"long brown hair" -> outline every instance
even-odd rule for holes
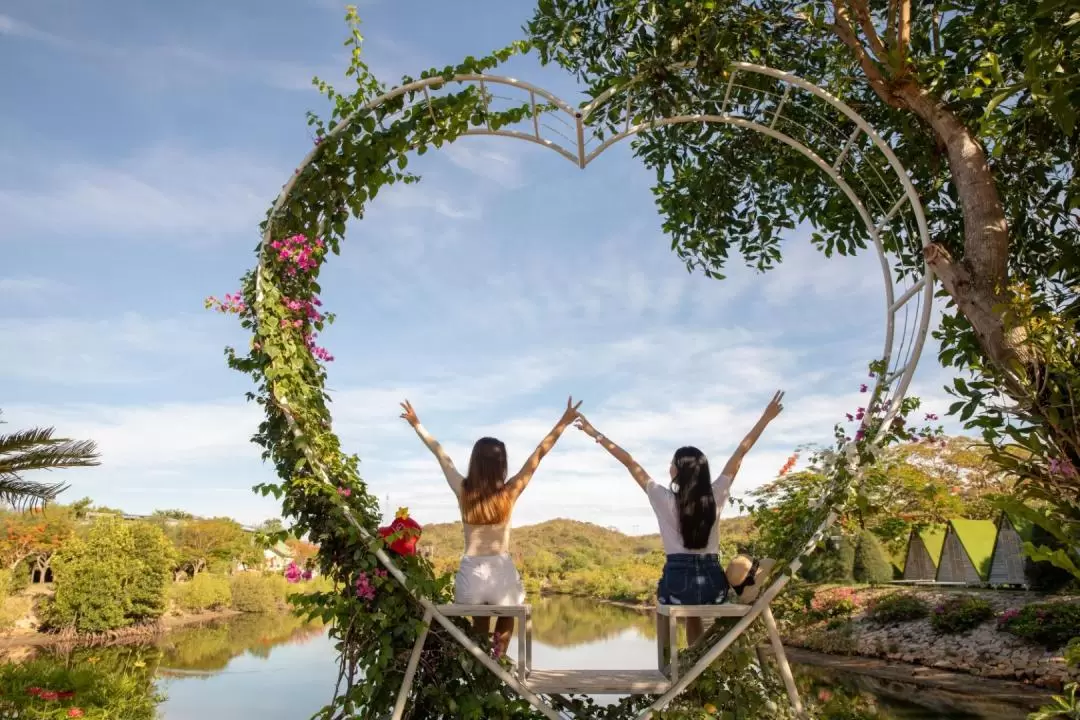
[[[500,524],[508,520],[512,510],[512,500],[506,484],[507,470],[507,461],[505,445],[500,440],[484,436],[475,443],[471,455],[467,475],[464,480],[460,502],[463,521],[469,524],[482,525]]]

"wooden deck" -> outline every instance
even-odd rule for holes
[[[661,694],[669,689],[671,682],[657,670],[541,670],[535,669],[531,670],[525,684],[529,689],[538,694],[613,694],[624,695]]]

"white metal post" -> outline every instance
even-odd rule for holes
[[[423,628],[418,636],[408,663],[400,690],[393,711],[392,720],[401,720],[409,693],[412,687],[421,654],[429,632],[432,615],[432,610],[428,609],[423,616]]]
[[[802,705],[791,669],[787,659],[780,635],[770,608],[766,606],[762,611],[762,617],[767,629],[775,658],[788,695],[793,707],[798,715],[802,717],[804,713],[804,709]]]

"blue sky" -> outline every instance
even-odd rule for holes
[[[337,81],[345,67],[343,5],[325,0],[148,3],[129,1],[7,0],[0,11],[0,202],[0,348],[0,400],[10,427],[54,424],[63,435],[96,439],[104,452],[102,467],[65,473],[69,500],[84,496],[137,513],[170,506],[252,522],[276,515],[276,504],[249,491],[271,475],[248,440],[260,417],[242,398],[249,382],[223,365],[222,346],[247,342],[233,321],[202,310],[203,298],[231,291],[253,260],[257,223],[312,141],[303,113],[323,108],[310,76]],[[503,138],[464,138],[450,148],[415,160],[422,183],[382,193],[323,274],[324,301],[340,318],[322,337],[337,358],[330,370],[336,426],[346,446],[360,454],[362,474],[390,510],[406,504],[421,522],[453,520],[456,509],[437,466],[399,416],[397,402],[407,397],[464,468],[473,439],[491,433],[507,441],[512,463],[521,462],[552,425],[572,392],[594,423],[660,477],[677,445],[698,444],[719,468],[777,387],[788,391],[787,408],[746,462],[733,492],[738,495],[771,478],[797,444],[830,440],[832,422],[861,403],[857,387],[882,344],[884,300],[876,257],[825,260],[799,230],[786,239],[784,266],[764,276],[742,269],[736,259],[725,282],[687,273],[660,230],[647,173],[621,145],[583,171],[547,149]],[[449,4],[373,1],[360,4],[368,63],[385,82],[483,53],[518,38],[532,7],[528,3],[476,2],[463,17]],[[586,438],[571,429],[542,466],[514,515],[517,525],[566,516],[641,533],[654,529],[648,504],[624,470]],[[581,99],[571,78],[520,57],[503,72],[539,84],[574,103]],[[932,342],[914,386],[931,410],[945,409]]]

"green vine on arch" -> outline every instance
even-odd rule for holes
[[[315,716],[326,720],[351,717],[380,718],[388,716],[401,686],[409,654],[422,626],[414,592],[438,603],[451,601],[451,577],[435,575],[429,562],[418,555],[395,558],[407,580],[407,589],[384,571],[374,553],[388,542],[378,537],[379,507],[359,473],[359,457],[344,452],[332,428],[325,367],[334,357],[318,343],[318,335],[335,317],[321,306],[319,274],[330,253],[339,254],[349,218],[360,218],[381,189],[396,183],[416,183],[420,178],[408,171],[409,153],[421,155],[481,126],[496,130],[532,116],[531,104],[492,112],[481,88],[470,86],[414,104],[419,88],[376,103],[387,92],[361,59],[362,36],[354,7],[346,15],[352,58],[346,75],[356,80],[356,91],[345,95],[317,78],[314,82],[333,105],[328,119],[308,113],[315,144],[264,219],[256,267],[243,276],[239,292],[207,300],[207,307],[236,316],[252,336],[246,352],[226,347],[227,365],[252,377],[257,388],[246,395],[266,413],[253,439],[276,470],[278,482],[256,485],[255,491],[276,497],[291,528],[266,536],[268,542],[282,540],[288,530],[320,544],[320,571],[335,582],[335,591],[292,598],[300,612],[328,623],[340,655],[339,678],[332,701]],[[542,717],[436,625],[432,627],[407,707],[411,718],[535,718]],[[748,632],[658,718],[793,718],[778,678],[759,672],[754,647],[760,635]],[[611,719],[628,717],[647,706],[650,698],[634,697],[604,708],[585,698],[568,699],[563,706],[580,718]],[[523,41],[486,56],[422,74],[420,79],[484,73],[530,47]]]

